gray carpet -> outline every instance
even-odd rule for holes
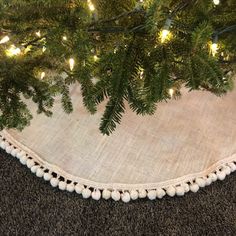
[[[0,150],[0,236],[27,235],[45,236],[58,235],[103,235],[177,235],[217,235],[221,236],[228,235],[236,235],[236,174],[232,174],[223,182],[219,181],[210,186],[200,190],[197,194],[189,193],[183,197],[176,197],[174,198],[166,197],[162,200],[151,201],[149,200],[138,200],[127,204],[120,202],[108,201],[102,200],[97,202],[91,199],[87,200],[82,199],[79,195],[60,191],[52,188],[49,184],[33,175],[28,169],[20,164],[17,160]]]

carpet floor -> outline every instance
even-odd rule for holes
[[[33,235],[40,236],[49,236],[54,235],[58,236],[89,235],[132,235],[176,235],[180,236],[185,235],[217,235],[221,236],[228,235],[236,235],[236,173],[229,176],[224,182],[219,181],[201,190],[197,193],[189,193],[182,197],[166,197],[161,200],[152,201],[143,199],[127,203],[101,200],[97,202],[91,199],[87,200],[83,199],[75,193],[69,193],[54,189],[42,179],[37,178],[25,167],[20,164],[19,161],[0,150],[0,236],[10,235],[29,236]]]

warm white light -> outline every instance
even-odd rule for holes
[[[163,43],[170,38],[170,31],[166,29],[163,29],[160,34],[160,39],[162,44]]]
[[[62,39],[65,41],[67,41],[67,36],[63,36]]]
[[[72,71],[74,69],[75,61],[73,58],[70,58],[69,61],[70,70]]]
[[[12,57],[20,54],[21,53],[21,49],[20,48],[16,48],[15,45],[11,45],[9,49],[6,50],[6,55],[10,57]]]
[[[220,4],[220,0],[213,0],[213,2],[215,5],[219,5]]]
[[[212,43],[210,47],[212,55],[215,56],[219,48],[218,49],[218,44],[216,43]]]
[[[174,94],[174,89],[169,89],[169,93],[171,97],[172,98]]]
[[[46,47],[44,46],[43,45],[42,52],[45,52],[46,51]]]
[[[46,73],[44,72],[42,72],[40,78],[43,79],[46,75]]]
[[[0,41],[0,45],[1,44],[7,43],[10,39],[9,36],[7,36],[3,37]]]
[[[91,11],[95,11],[95,7],[91,1],[92,0],[87,0],[88,6],[90,10]]]
[[[41,37],[41,32],[39,31],[35,33],[37,35],[35,36]]]
[[[99,60],[99,57],[96,55],[94,55],[94,60],[95,62]]]

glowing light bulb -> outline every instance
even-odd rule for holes
[[[170,31],[166,29],[163,29],[160,34],[160,39],[162,44],[163,43],[169,39],[170,37]]]
[[[95,62],[99,60],[99,57],[96,55],[94,55],[94,60]]]
[[[45,79],[43,78],[47,75],[46,74],[45,72],[42,72],[40,78],[43,79]]]
[[[210,49],[213,56],[215,56],[219,48],[218,49],[218,44],[217,43],[213,43],[210,45]]]
[[[169,93],[171,98],[173,97],[174,93],[174,89],[169,89]]]
[[[74,69],[75,61],[73,58],[70,58],[69,61],[70,70],[72,71]]]
[[[41,37],[41,33],[42,32],[38,31],[34,34],[36,34],[36,36]]]
[[[11,45],[9,49],[6,50],[6,55],[10,57],[12,57],[20,54],[21,53],[21,49],[16,47],[14,46],[16,45]]]
[[[1,44],[7,43],[10,39],[9,36],[7,36],[3,37],[0,41],[0,45]]]
[[[220,0],[213,0],[213,2],[215,5],[219,5],[220,4]]]
[[[161,43],[163,43],[168,40],[170,40],[171,36],[170,30],[169,30],[171,26],[172,20],[169,18],[168,17],[163,28],[161,32],[160,33],[160,39]]]
[[[64,36],[62,37],[63,41],[67,41],[67,36]]]
[[[92,0],[88,0],[88,2],[87,0],[88,6],[90,10],[91,11],[95,11],[95,7],[91,1]]]

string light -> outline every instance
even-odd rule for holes
[[[171,35],[170,30],[169,30],[171,25],[171,21],[172,22],[170,18],[169,17],[166,21],[164,26],[161,32],[160,33],[160,39],[161,43],[163,43],[170,39]]]
[[[67,36],[63,36],[62,39],[65,41],[67,41]]]
[[[220,0],[213,0],[213,2],[215,5],[219,5],[220,4]]]
[[[43,80],[46,75],[46,73],[44,72],[42,72],[40,77],[42,81],[42,78]]]
[[[92,10],[92,12],[95,11],[95,7],[91,1],[92,0],[87,0],[88,6],[91,12]]]
[[[93,57],[95,62],[99,60],[99,57],[97,55],[93,55],[95,56]]]
[[[211,52],[214,57],[215,57],[216,54],[219,48],[217,43],[212,43],[210,46]]]
[[[164,29],[161,31],[160,40],[161,38],[161,43],[164,43],[167,39],[169,37],[170,31],[168,30]]]
[[[1,44],[7,43],[10,39],[9,36],[7,36],[3,37],[0,41],[0,45]]]
[[[219,36],[215,35],[213,37],[212,43],[210,45],[210,50],[213,56],[214,58],[217,53],[219,48],[218,45],[218,37]]]
[[[12,57],[20,54],[21,53],[21,49],[16,47],[14,46],[16,45],[11,45],[9,49],[6,50],[6,55],[10,57]]]
[[[173,97],[174,93],[174,89],[169,89],[169,94],[171,98]]]
[[[72,58],[70,58],[69,61],[70,70],[73,71],[75,63],[75,60]]]

